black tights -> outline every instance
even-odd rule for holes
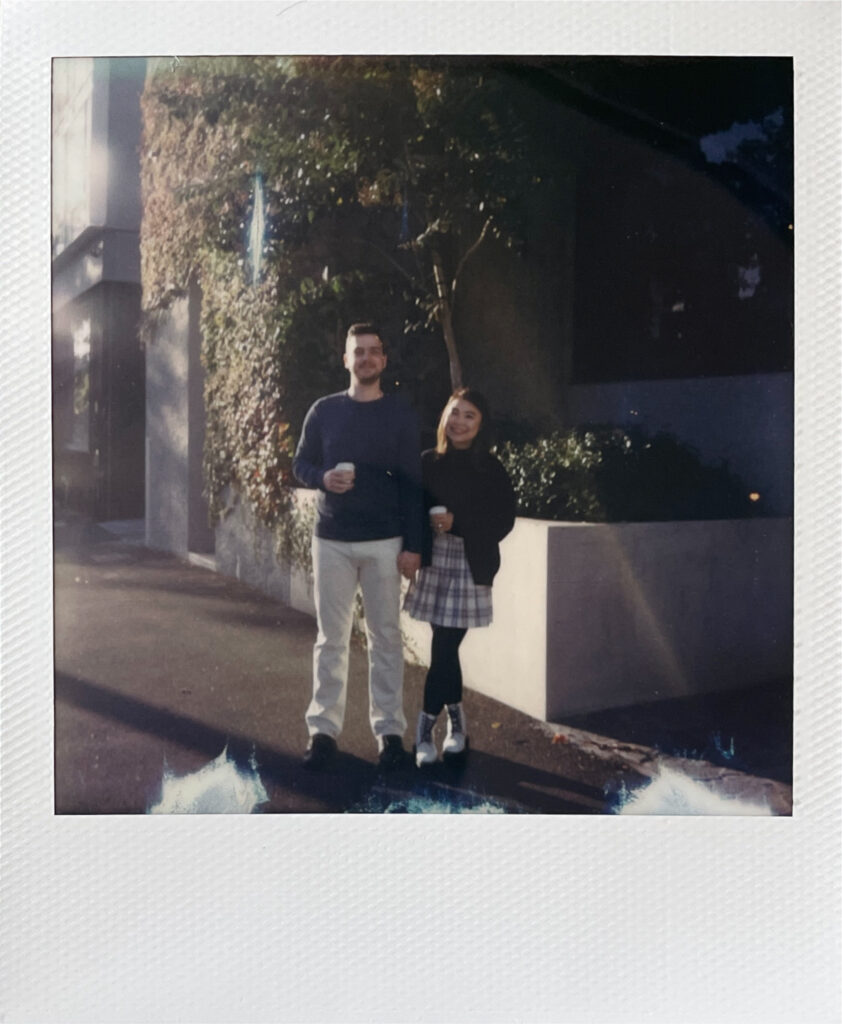
[[[431,662],[425,683],[423,709],[429,715],[438,715],[445,704],[452,704],[460,702],[462,698],[462,677],[458,649],[468,629],[433,625]]]

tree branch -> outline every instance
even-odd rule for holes
[[[486,220],[477,239],[464,254],[461,259],[454,274],[451,285],[451,299],[455,298],[457,284],[459,276],[466,262],[479,247],[483,241],[491,225],[493,217],[489,216]]]
[[[351,239],[352,241],[366,245],[373,249],[377,252],[405,277],[410,283],[415,284],[415,278],[383,249],[366,239],[357,236]]]
[[[435,234],[442,233],[441,220],[438,218],[430,223],[420,235],[405,244],[414,250],[423,248],[429,239]]]

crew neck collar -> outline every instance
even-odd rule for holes
[[[350,400],[358,404],[365,405],[376,403],[385,397],[385,392],[381,391],[378,396],[371,398],[356,398],[351,394],[350,389],[346,389],[345,394],[348,398]]]

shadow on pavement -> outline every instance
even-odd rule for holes
[[[136,732],[152,735],[163,742],[201,754],[205,761],[210,761],[227,747],[229,758],[245,771],[254,761],[270,796],[270,801],[263,811],[319,812],[342,811],[363,800],[376,778],[376,766],[346,752],[341,755],[333,772],[316,775],[303,769],[300,756],[255,743],[249,737],[221,730],[176,713],[155,707],[145,702],[57,671],[55,679],[56,701],[105,717]],[[143,790],[149,795],[161,779],[147,779]],[[96,809],[73,808],[73,813],[96,813]],[[67,813],[57,798],[56,813]],[[134,813],[142,813],[146,806],[133,807]]]
[[[473,749],[463,767],[453,768],[441,762],[422,774],[409,762],[407,768],[385,774],[376,765],[341,749],[329,770],[315,774],[302,769],[300,755],[256,743],[247,736],[228,732],[58,671],[55,678],[56,701],[106,718],[125,727],[199,754],[204,762],[214,759],[226,746],[230,759],[245,770],[254,763],[271,798],[262,811],[308,813],[341,812],[380,813],[425,803],[433,810],[459,811],[485,804],[508,813],[542,813],[587,814],[600,813],[605,807],[605,794],[599,789],[560,775]],[[56,813],[96,813],[96,808],[64,807],[57,796]],[[161,778],[146,778],[137,790],[146,793],[146,803]],[[132,796],[126,796],[121,813],[142,813],[146,806],[132,806]]]
[[[503,802],[512,810],[533,813],[587,814],[600,813],[605,805],[605,797],[601,789],[560,774],[510,760],[482,750],[472,749],[462,770],[452,768],[441,760],[420,776],[434,786],[443,786],[456,792],[491,801]],[[423,789],[424,781],[415,783]],[[414,778],[419,779],[417,771]]]

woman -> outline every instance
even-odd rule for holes
[[[487,403],[480,393],[467,387],[455,390],[442,413],[438,427],[436,448],[422,453],[422,469],[426,506],[431,509],[422,543],[422,567],[407,592],[405,608],[412,617],[433,624],[431,663],[425,685],[423,707],[418,719],[415,742],[416,765],[423,768],[435,762],[438,756],[432,730],[442,709],[447,708],[447,733],[442,750],[445,759],[461,756],[467,747],[466,722],[462,704],[462,680],[458,649],[469,627],[488,626],[492,619],[491,583],[500,566],[499,543],[512,529],[515,518],[515,496],[503,465],[490,452],[490,423]]]

